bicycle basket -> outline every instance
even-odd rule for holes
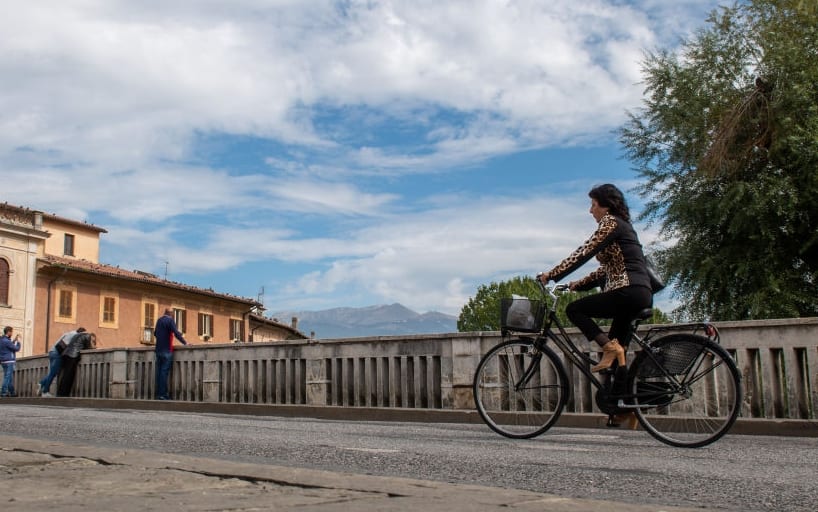
[[[541,328],[545,312],[545,306],[542,301],[523,298],[513,297],[513,298],[501,298],[501,326],[503,331],[509,331],[533,333],[538,332]]]
[[[703,350],[703,345],[696,343],[674,342],[657,347],[654,356],[668,374],[673,375],[681,375],[687,372]],[[644,364],[640,365],[639,372],[640,376],[645,377],[659,377],[666,374],[658,368],[653,360],[647,360]]]

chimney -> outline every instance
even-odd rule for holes
[[[291,321],[291,327],[296,330],[297,330],[298,326],[298,318],[294,316]]]

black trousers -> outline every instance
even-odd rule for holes
[[[70,396],[74,382],[80,357],[75,357],[62,356],[62,363],[57,392],[57,397],[66,397]]]
[[[633,285],[584,297],[569,304],[566,309],[566,314],[573,324],[578,327],[588,340],[594,340],[603,332],[595,322],[593,318],[612,318],[612,323],[608,335],[609,339],[618,339],[625,347],[630,339],[630,323],[641,310],[652,307],[652,292],[646,287]]]

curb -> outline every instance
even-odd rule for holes
[[[297,417],[344,421],[364,421],[484,424],[476,410],[417,409],[362,407],[219,403],[174,401],[102,399],[94,398],[40,398],[24,397],[20,398],[3,398],[1,403],[10,403],[21,405],[95,408],[102,409],[167,411],[193,413],[262,416]],[[818,437],[818,420],[767,419],[739,418],[728,434],[796,437]],[[595,428],[606,429],[607,416],[600,414],[563,413],[555,426],[571,428]]]

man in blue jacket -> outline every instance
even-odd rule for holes
[[[5,397],[13,397],[17,396],[14,389],[13,376],[16,365],[16,352],[20,350],[19,333],[12,342],[13,327],[7,325],[3,331],[3,335],[0,339],[0,364],[3,368],[3,374],[2,388],[0,391],[0,396]]]
[[[174,320],[172,309],[166,309],[163,316],[158,319],[154,331],[154,335],[156,339],[155,354],[156,378],[155,395],[157,400],[169,400],[168,389],[168,381],[173,359],[173,342],[174,336],[185,346],[187,343],[182,334],[178,329]]]

